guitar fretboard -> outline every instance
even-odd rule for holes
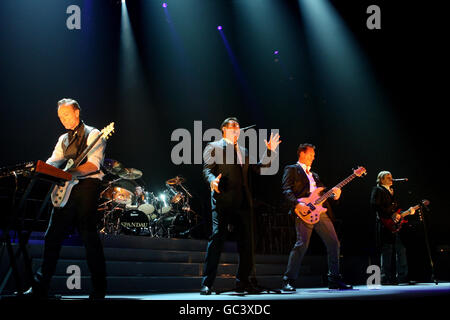
[[[335,186],[335,188],[339,188],[340,189],[351,181],[356,177],[356,176],[355,172]],[[331,189],[328,191],[316,200],[314,203],[316,205],[322,202],[331,196],[333,193],[332,189]]]

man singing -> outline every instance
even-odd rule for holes
[[[239,256],[239,264],[236,276],[236,291],[253,293],[258,292],[249,281],[249,277],[254,265],[254,252],[252,215],[253,210],[250,175],[251,170],[259,174],[262,167],[270,166],[270,161],[265,161],[268,157],[264,157],[258,164],[250,164],[248,150],[237,143],[240,133],[240,125],[236,118],[232,117],[224,120],[221,126],[223,138],[217,141],[208,144],[204,152],[204,166],[203,175],[211,190],[212,224],[212,233],[209,239],[203,273],[202,286],[200,294],[205,295],[211,294],[211,289],[215,279],[220,258],[227,232],[235,230],[238,237],[237,241]],[[278,133],[274,136],[271,135],[269,142],[265,141],[268,150],[274,153],[280,142]]]
[[[377,245],[381,252],[381,283],[385,285],[393,285],[407,282],[408,270],[406,251],[405,247],[401,240],[399,233],[393,233],[380,222],[382,218],[388,219],[391,218],[395,221],[400,220],[401,216],[397,211],[399,208],[398,202],[394,194],[392,174],[388,171],[381,171],[377,177],[377,184],[372,190],[370,203],[372,207],[376,212],[377,218]],[[410,214],[414,214],[415,210],[412,206],[409,210]]]
[[[92,288],[90,299],[104,299],[106,291],[106,272],[105,261],[102,244],[96,230],[96,211],[100,190],[100,184],[104,174],[99,170],[103,161],[106,144],[102,138],[95,145],[78,167],[69,170],[73,178],[79,179],[79,183],[74,186],[67,203],[64,207],[53,209],[48,228],[45,235],[45,243],[41,270],[36,274],[33,286],[24,294],[31,297],[47,298],[51,279],[55,271],[62,243],[72,226],[76,227],[85,246],[87,262],[91,274]],[[60,136],[51,156],[46,162],[56,167],[60,167],[69,159],[77,159],[90,144],[101,134],[99,130],[84,124],[80,119],[80,113],[81,109],[77,101],[70,99],[63,99],[58,102],[57,114],[67,133]]]

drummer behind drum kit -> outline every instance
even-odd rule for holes
[[[148,191],[145,186],[135,181],[143,176],[142,171],[132,168],[124,168],[120,162],[112,159],[105,159],[103,166],[105,173],[109,173],[114,179],[106,183],[100,195],[100,204],[97,211],[101,213],[100,233],[109,234],[122,234],[141,235],[155,237],[185,237],[197,223],[197,214],[189,207],[189,199],[193,197],[182,184],[184,179],[178,176],[165,182],[165,189],[159,196],[155,196],[153,192]],[[134,185],[131,187],[125,187],[123,185]],[[129,182],[124,184],[124,180]]]

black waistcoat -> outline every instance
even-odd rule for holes
[[[92,127],[86,126],[81,120],[80,123],[74,130],[68,130],[68,145],[63,144],[63,148],[64,158],[68,160],[73,159],[76,163],[76,160],[83,152],[86,149],[87,145],[88,136],[92,130]],[[85,158],[80,164],[81,164],[87,160]]]

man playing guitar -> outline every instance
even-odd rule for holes
[[[85,245],[87,262],[91,275],[93,292],[89,295],[91,299],[101,299],[105,297],[106,289],[106,272],[105,261],[102,244],[96,230],[96,210],[100,189],[100,184],[104,174],[99,170],[103,161],[106,144],[104,139],[98,139],[100,131],[83,123],[80,119],[80,107],[76,100],[70,99],[63,99],[58,102],[58,118],[68,132],[60,136],[51,156],[46,162],[56,167],[60,167],[69,159],[75,160],[80,157],[87,148],[92,147],[87,156],[78,166],[67,171],[80,181],[73,187],[67,202],[64,206],[54,206],[48,228],[45,235],[45,243],[41,271],[36,274],[33,285],[24,295],[41,298],[47,297],[51,279],[55,271],[62,243],[72,226],[76,227]]]
[[[314,228],[326,245],[328,254],[328,285],[330,289],[349,289],[353,288],[342,281],[339,271],[339,255],[340,243],[329,215],[331,215],[330,208],[325,212],[321,212],[319,221],[314,224],[307,223],[298,217],[295,211],[306,213],[310,208],[304,203],[299,202],[299,198],[306,197],[313,193],[318,188],[323,186],[317,174],[310,171],[313,162],[315,158],[315,146],[308,144],[301,144],[298,148],[297,154],[298,160],[297,164],[285,166],[282,184],[282,190],[286,200],[289,204],[291,209],[289,213],[295,220],[296,235],[297,237],[296,242],[290,253],[287,268],[283,278],[283,285],[282,289],[285,291],[295,291],[294,283],[298,276],[302,260],[308,248],[310,237]],[[333,188],[334,200],[339,199],[341,192],[340,188]]]
[[[406,250],[401,240],[398,232],[387,227],[386,221],[392,221],[392,224],[400,222],[404,215],[416,213],[413,206],[402,214],[398,210],[398,202],[394,195],[392,174],[388,171],[381,171],[377,177],[377,185],[373,188],[370,201],[372,208],[376,211],[377,217],[377,245],[381,251],[381,280],[382,284],[398,284],[406,281],[408,270],[406,255]]]

